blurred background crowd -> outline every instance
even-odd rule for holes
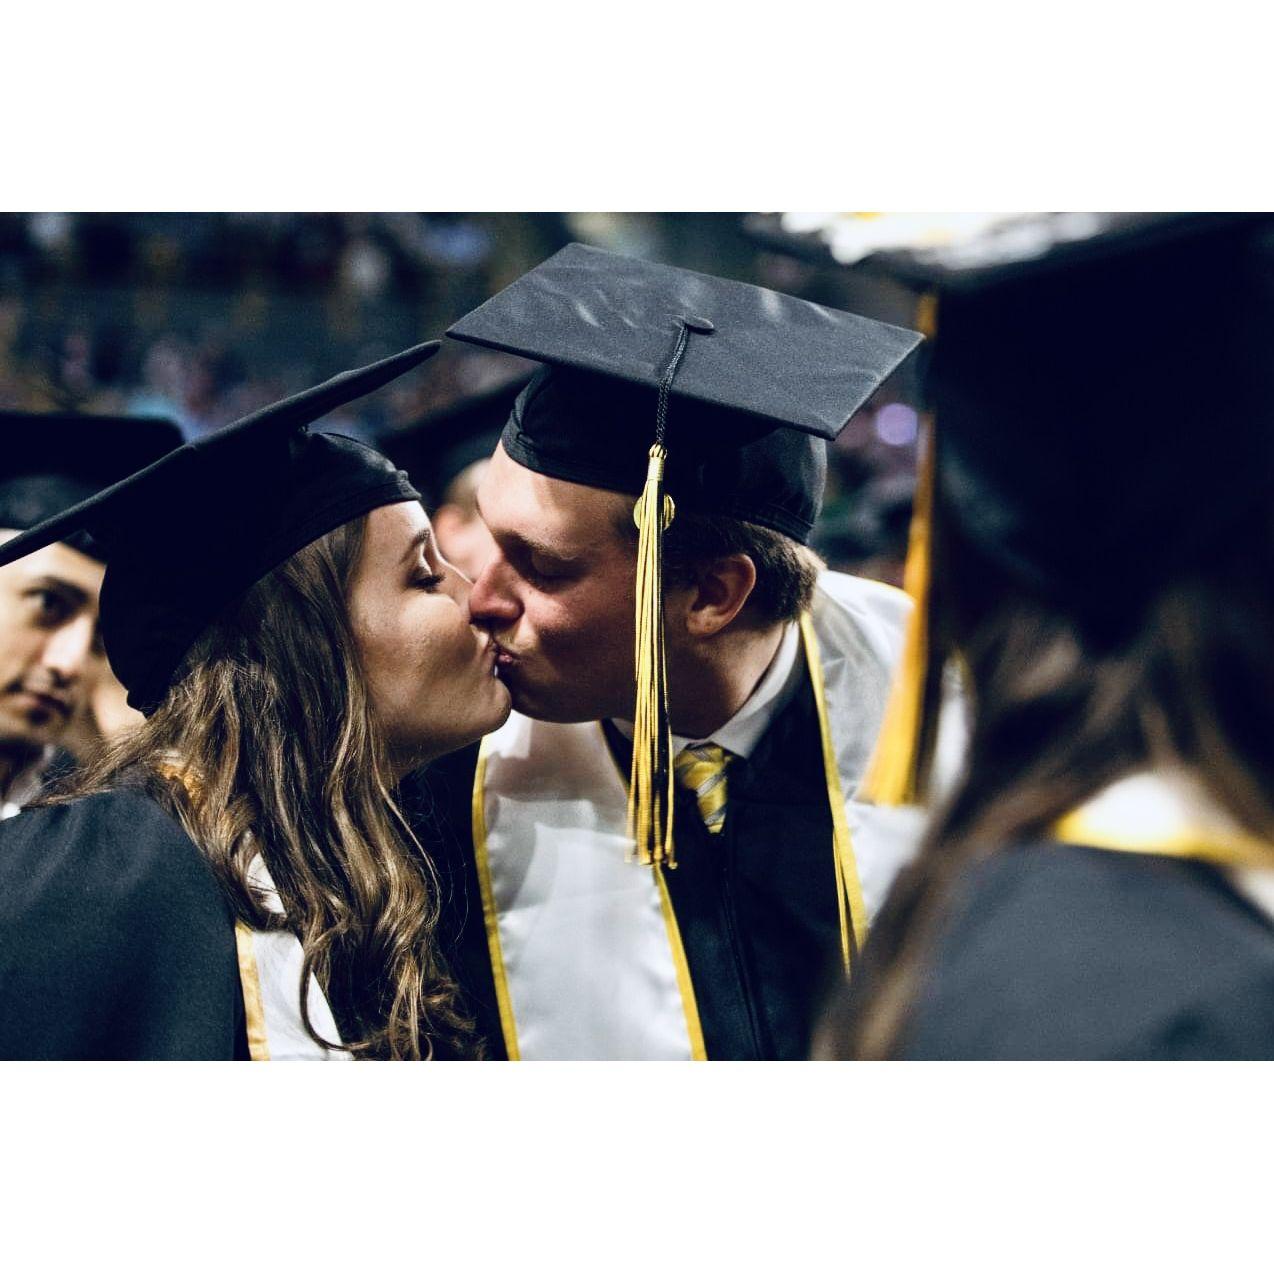
[[[894,285],[846,270],[845,226],[860,236],[869,222],[847,223],[823,214],[723,213],[0,213],[0,409],[167,416],[192,439],[332,374],[440,334],[449,324],[571,240],[755,283],[895,323],[912,324],[916,299]],[[852,422],[832,449],[826,508],[814,545],[835,567],[899,583],[912,495],[918,408],[914,371],[904,368]],[[330,427],[391,445],[421,424],[514,380],[523,366],[501,354],[451,348],[424,371],[328,423]]]

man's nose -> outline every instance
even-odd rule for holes
[[[469,597],[470,623],[494,630],[506,628],[519,618],[522,610],[521,606],[512,587],[512,571],[502,558],[497,558],[485,567],[473,584]]]
[[[95,636],[95,624],[90,616],[81,616],[55,629],[45,644],[41,662],[60,687],[68,687],[74,684],[84,675],[93,652]]]

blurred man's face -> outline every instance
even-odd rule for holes
[[[98,638],[98,600],[104,569],[102,564],[59,542],[0,569],[0,745],[19,743],[38,749],[57,740],[80,705],[103,659]],[[10,539],[13,532],[0,532],[0,539]]]
[[[476,491],[489,465],[489,460],[481,460],[468,466],[449,485],[443,502],[429,514],[438,548],[442,556],[471,581],[476,580],[496,555],[496,549],[489,531],[476,508]]]
[[[497,671],[511,693],[514,709],[531,717],[558,722],[575,722],[633,715],[635,552],[633,540],[620,533],[621,519],[631,516],[631,498],[534,473],[513,461],[498,447],[478,489],[478,508],[495,542],[496,554],[477,578],[468,602],[473,623],[489,629],[501,647]]]

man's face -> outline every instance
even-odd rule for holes
[[[536,474],[510,459],[501,446],[496,451],[477,491],[478,508],[494,539],[497,553],[475,581],[469,602],[471,621],[488,629],[500,644],[499,675],[509,688],[516,711],[547,721],[574,722],[633,715],[635,568],[635,541],[620,534],[622,519],[631,516],[632,500],[624,496]]]
[[[85,696],[99,666],[104,662],[98,635],[98,599],[105,567],[76,550],[58,542],[0,569],[0,743],[19,742],[38,748],[57,740]],[[9,539],[14,532],[0,532],[0,539]]]

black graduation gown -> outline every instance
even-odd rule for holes
[[[1274,923],[1234,889],[1222,872],[1201,862],[1048,843],[1003,852],[972,872],[944,931],[903,1042],[902,1056],[917,1059],[1274,1059]]]
[[[0,824],[0,1058],[13,1059],[240,1059],[248,1056],[232,914],[202,854],[175,821],[144,793],[122,788],[57,806],[28,810]]]
[[[724,1059],[802,1059],[809,1055],[811,1036],[824,993],[841,964],[831,818],[814,697],[808,679],[765,732],[750,758],[730,763],[726,828],[715,837],[705,831],[691,794],[678,790],[674,826],[678,866],[665,874],[695,992],[708,1057]],[[428,851],[436,858],[443,886],[441,941],[491,1059],[505,1057],[471,835],[471,797],[477,751],[471,747],[409,778],[402,796],[415,830]],[[628,771],[628,743],[609,724],[605,731],[622,771]]]

